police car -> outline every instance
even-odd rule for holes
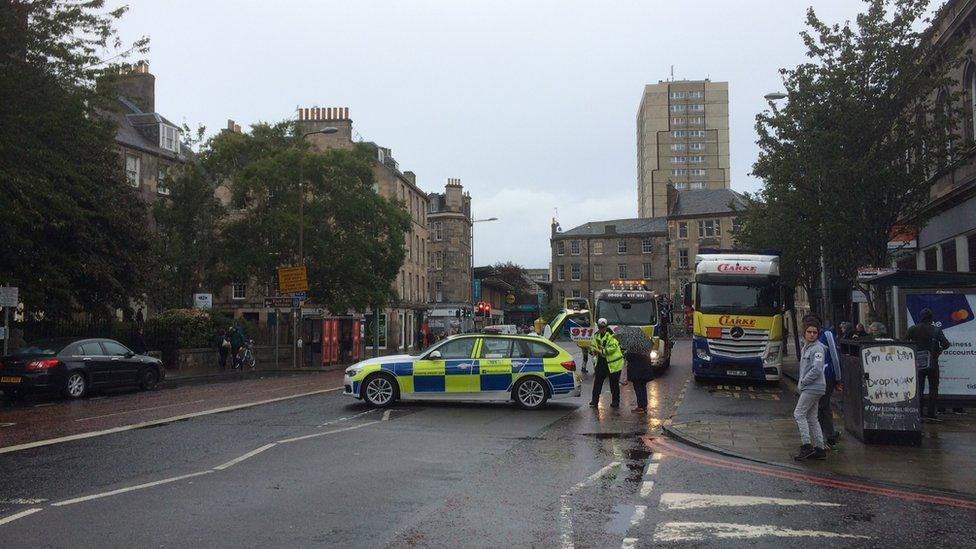
[[[346,369],[344,380],[345,394],[362,400],[374,407],[386,407],[399,400],[514,401],[522,408],[535,409],[542,407],[548,399],[581,395],[581,381],[572,356],[565,350],[542,338],[529,336],[484,334],[455,335],[435,344],[416,356],[404,355],[385,356],[362,361]]]

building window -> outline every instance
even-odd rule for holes
[[[642,239],[642,253],[647,254],[652,253],[653,249],[653,242],[651,238]]]
[[[565,266],[563,265],[557,265],[557,281],[564,281],[565,279]]]
[[[575,281],[579,281],[581,278],[581,268],[579,263],[575,263],[571,265],[571,280]]]
[[[706,173],[705,169],[697,168],[698,169],[693,169],[689,170],[689,175],[696,176],[702,176],[706,175]]]
[[[690,156],[688,157],[684,157],[686,158],[686,162],[691,163],[703,163],[704,161],[704,157],[702,156]]]
[[[678,223],[678,239],[688,239],[688,222],[682,221]]]
[[[687,169],[672,169],[671,171],[671,175],[674,176],[685,176],[689,175],[689,170]]]
[[[705,148],[704,143],[690,143],[689,145],[689,149],[693,151],[703,151]]]
[[[703,238],[720,236],[720,220],[702,220],[698,222],[699,238]]]
[[[683,112],[687,110],[687,105],[681,104],[675,104],[670,106],[671,113],[672,112]]]
[[[686,249],[678,249],[678,264],[679,268],[689,268],[689,263],[688,250]]]
[[[565,295],[565,290],[558,290],[558,297],[560,305],[561,306],[565,299],[566,293]]]
[[[129,184],[133,187],[138,188],[140,185],[140,157],[127,154],[125,158],[125,163],[126,177]]]
[[[650,279],[651,277],[651,264],[649,263],[643,263],[642,266],[642,278],[646,279]]]
[[[688,117],[686,122],[690,125],[703,125],[704,123],[704,117],[698,116],[694,116],[692,117]]]
[[[603,242],[601,241],[591,242],[591,247],[593,255],[603,255]]]
[[[432,222],[433,232],[433,241],[442,241],[443,237],[442,222],[438,221]]]
[[[625,264],[618,264],[618,278],[622,279],[626,279],[627,277],[627,265]]]
[[[577,289],[573,289],[575,290],[572,290],[572,296],[573,298],[577,298],[581,297],[581,290]]]
[[[700,112],[704,111],[704,105],[702,104],[690,104],[688,105],[687,106],[687,110],[690,111],[695,111]]]
[[[674,163],[687,163],[688,161],[688,157],[684,156],[675,156],[671,157],[671,162]]]
[[[688,121],[688,119],[684,117],[673,117],[672,120],[672,125],[686,125]]]
[[[379,332],[378,345],[378,349],[386,349],[387,345],[387,313],[380,313],[378,316],[378,334]],[[374,320],[374,315],[369,315],[366,320],[365,335],[364,339],[366,347],[368,348],[373,346],[373,340],[376,330],[373,324]]]
[[[674,151],[682,151],[686,150],[686,144],[684,143],[672,143],[671,146],[671,150]]]
[[[924,270],[937,270],[937,249],[933,246],[932,248],[926,249],[923,254],[924,262]]]
[[[246,299],[246,283],[234,282],[232,285],[232,299],[237,300],[242,300]]]
[[[168,171],[164,168],[159,168],[157,176],[157,193],[161,195],[169,195],[170,193]]]
[[[706,187],[706,182],[702,182],[698,181],[700,182],[690,182],[689,185],[689,189],[692,190],[699,190],[707,188]]]
[[[179,152],[179,131],[174,127],[162,124],[160,126],[160,147],[173,152]]]
[[[688,92],[679,91],[675,91],[670,94],[671,99],[684,99],[688,97]]]
[[[570,251],[571,255],[580,255],[580,241],[578,240],[572,240],[570,243]]]
[[[560,241],[556,243],[556,251],[557,255],[562,256],[565,254],[565,243],[562,241]]]
[[[435,281],[435,302],[443,302],[443,283],[440,281]]]
[[[703,137],[705,137],[705,130],[673,130],[671,133],[673,138]]]
[[[619,240],[618,243],[618,254],[623,254],[627,253],[627,244],[626,240]]]
[[[690,91],[692,92],[688,92],[688,98],[693,99],[698,99],[703,98],[703,91]]]
[[[602,264],[594,264],[593,267],[593,279],[598,281],[603,280]]]
[[[953,272],[957,272],[956,247],[955,240],[951,240],[941,245],[942,257],[942,271]]]

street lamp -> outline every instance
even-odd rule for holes
[[[829,291],[827,287],[827,279],[824,248],[823,243],[825,236],[822,231],[821,227],[820,252],[820,273],[821,293],[820,297],[821,307],[821,321],[826,323],[830,314],[830,302]],[[775,107],[774,102],[788,98],[787,94],[783,92],[771,92],[764,95],[771,108],[775,111]],[[822,181],[821,176],[818,175],[818,207],[821,207]]]
[[[304,156],[299,158],[299,176],[298,180],[299,198],[299,228],[298,243],[299,265],[303,267],[305,263],[304,254],[304,204],[305,200],[304,185]],[[293,368],[297,367],[297,359],[300,321],[300,310],[294,307],[294,316],[293,321],[295,325],[292,358],[293,356]],[[301,134],[301,142],[310,135],[321,134],[325,135],[338,132],[338,128],[332,126]]]
[[[479,223],[497,221],[498,217],[490,217],[482,219],[471,220],[470,247],[471,278],[469,286],[471,293],[471,303],[473,309],[474,303],[473,289],[474,287],[474,223]],[[462,318],[462,332],[465,322]]]

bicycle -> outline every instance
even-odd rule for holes
[[[248,368],[253,370],[255,367],[256,361],[253,350],[253,340],[248,338],[238,351],[234,361],[234,369],[241,369]]]

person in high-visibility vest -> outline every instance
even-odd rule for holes
[[[590,346],[590,352],[596,356],[596,364],[594,370],[594,383],[590,407],[597,407],[603,387],[604,380],[609,379],[612,398],[610,406],[615,408],[619,407],[620,394],[619,377],[624,364],[624,358],[618,341],[608,327],[608,321],[604,318],[600,318],[597,323],[599,331],[593,335]]]

